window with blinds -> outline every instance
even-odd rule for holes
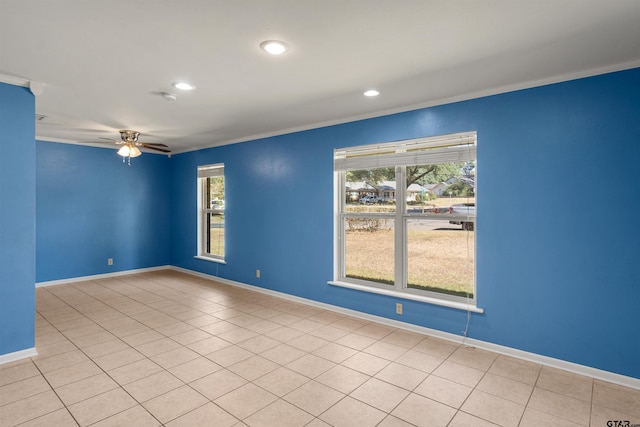
[[[214,164],[210,165],[199,166],[197,171],[198,181],[198,256],[207,258],[213,261],[223,261],[225,254],[225,189],[224,164]]]
[[[468,303],[475,302],[475,282],[476,154],[477,138],[476,131],[363,146],[334,149],[334,169],[336,176],[336,250],[335,283],[349,283],[372,288]]]

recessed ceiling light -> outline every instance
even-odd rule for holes
[[[378,91],[374,89],[371,89],[364,92],[364,95],[368,97],[375,97],[379,95],[380,94],[379,91]]]
[[[259,44],[260,48],[266,52],[273,55],[279,55],[284,53],[288,51],[291,47],[286,43],[281,41],[273,40],[266,40]]]
[[[175,82],[171,84],[176,88],[182,90],[192,90],[196,87],[186,82]]]

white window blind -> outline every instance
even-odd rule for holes
[[[387,167],[427,164],[438,164],[456,162],[469,162],[476,159],[476,132],[466,132],[441,136],[401,141],[374,145],[370,145],[334,150],[334,167],[336,171],[340,171],[360,169],[371,169]]]
[[[198,167],[198,178],[204,178],[213,177],[224,176],[224,164],[214,164],[210,165],[204,165]]]

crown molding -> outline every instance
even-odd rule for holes
[[[30,86],[30,80],[23,78],[12,76],[1,74],[0,75],[0,83],[5,83],[17,86],[25,87],[29,88]]]
[[[44,87],[44,83],[39,81],[29,80],[24,78],[0,74],[0,83],[5,83],[10,84],[16,86],[29,88],[34,96],[38,96],[42,94]]]
[[[628,61],[630,62],[619,63],[598,67],[594,67],[573,72],[559,74],[545,78],[489,88],[453,96],[436,99],[419,103],[362,114],[345,117],[338,119],[325,121],[263,133],[222,141],[199,147],[193,147],[176,150],[172,152],[173,155],[251,141],[332,126],[406,112],[487,97],[522,90],[528,89],[607,74],[636,68],[640,68],[640,60]]]

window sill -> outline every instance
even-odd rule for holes
[[[226,261],[222,259],[210,257],[199,255],[195,256],[194,257],[194,258],[210,262],[221,264],[226,264]]]
[[[398,298],[411,300],[460,310],[483,314],[485,310],[474,305],[424,296],[384,289],[377,288],[341,281],[329,281],[328,284],[330,285],[348,288],[371,293],[375,293]]]

